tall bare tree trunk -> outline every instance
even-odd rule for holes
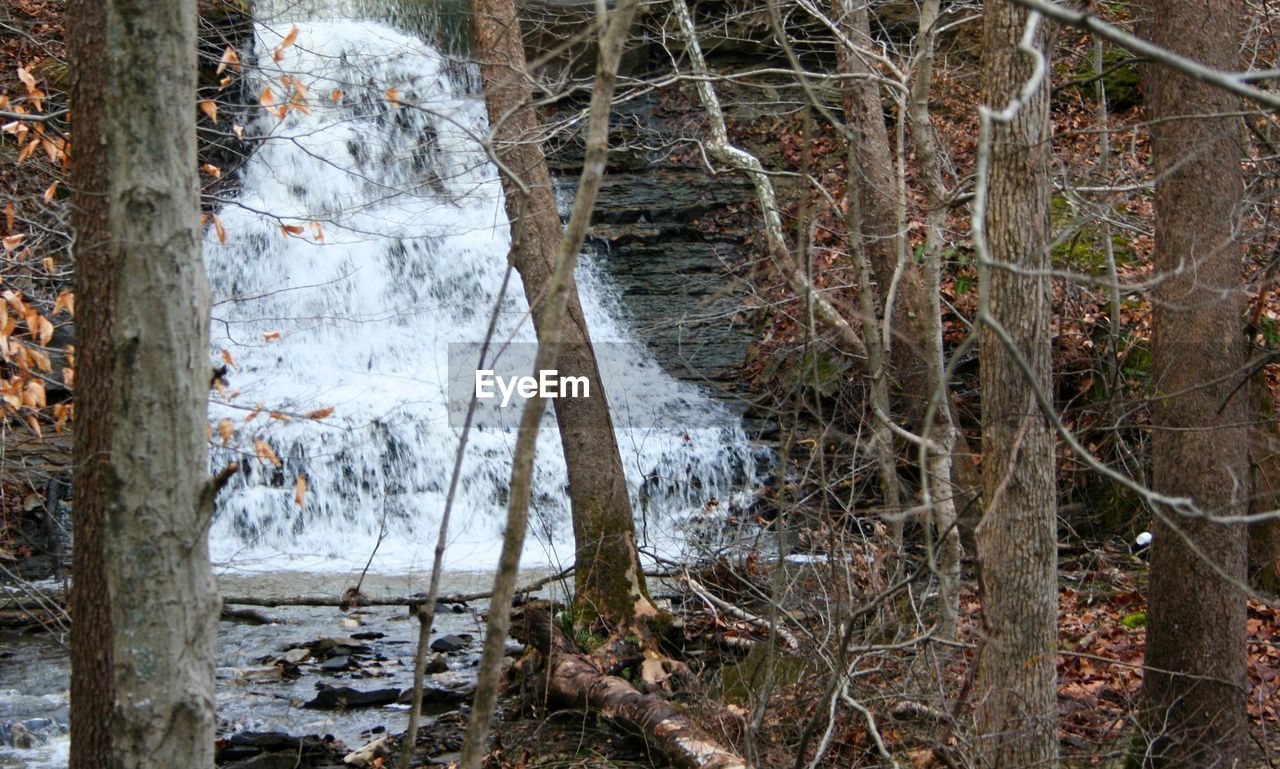
[[[110,0],[103,4],[81,3],[69,13],[89,12],[69,30],[76,68],[76,180],[80,196],[77,239],[77,283],[85,312],[79,325],[77,460],[77,516],[86,516],[85,526],[100,525],[110,615],[105,629],[89,625],[104,618],[92,611],[76,616],[77,631],[97,641],[109,633],[114,698],[110,700],[110,760],[85,765],[113,767],[212,767],[214,731],[214,644],[219,601],[208,558],[206,535],[212,508],[212,486],[206,481],[206,403],[210,368],[207,348],[210,295],[199,251],[199,214],[194,108],[196,93],[196,0],[155,3],[138,0]],[[92,568],[76,575],[78,612],[100,595]],[[77,717],[101,718],[98,704],[76,701]],[[95,740],[103,724],[90,720],[75,727]],[[102,696],[97,682],[78,696]]]
[[[561,332],[557,368],[562,376],[587,377],[592,397],[557,400],[555,408],[568,472],[576,551],[575,604],[591,618],[598,618],[610,625],[625,625],[638,616],[654,615],[638,561],[634,525],[625,477],[607,403],[573,276],[569,276],[567,314]],[[549,284],[563,230],[543,149],[533,137],[539,136],[538,118],[531,104],[532,93],[515,5],[511,0],[472,0],[473,29],[493,134],[494,152],[502,168],[506,210],[519,243],[511,252],[531,305],[537,304]],[[540,313],[533,313],[539,338],[547,333]],[[603,155],[595,159],[603,173]]]
[[[985,641],[980,658],[976,690],[979,765],[989,767],[1051,767],[1057,764],[1056,648],[1057,627],[1055,453],[1050,424],[1036,404],[1035,389],[1051,392],[1049,265],[1049,181],[1050,127],[1047,77],[1022,101],[1022,92],[1036,70],[1032,55],[1018,48],[1029,15],[1006,0],[986,0],[982,70],[983,104],[997,112],[1019,99],[1010,121],[991,119],[989,175],[986,193],[985,254],[980,254],[980,370],[983,426],[982,461],[984,515],[977,531]],[[1047,59],[1042,36],[1036,35],[1037,54]],[[983,214],[975,202],[975,221]]]
[[[74,536],[70,609],[75,623],[71,637],[71,769],[98,769],[107,765],[111,752],[112,655],[111,608],[103,559],[103,525],[108,501],[99,491],[108,488],[108,461],[112,434],[111,373],[109,365],[85,365],[84,360],[103,362],[111,360],[111,298],[114,282],[108,218],[106,128],[108,95],[106,69],[100,65],[106,58],[106,7],[96,0],[68,0],[65,19],[70,69],[73,74],[74,142],[70,171],[73,188],[71,223],[74,231],[75,285],[80,301],[77,347],[81,363],[77,372],[77,390],[95,396],[76,399],[74,442]]]
[[[860,197],[862,214],[861,231],[848,236],[860,237],[873,274],[882,322],[888,322],[886,371],[882,373],[895,383],[897,407],[912,430],[920,431],[931,400],[937,397],[928,374],[936,352],[933,330],[940,321],[940,308],[931,299],[920,271],[908,253],[891,147],[876,68],[861,50],[875,50],[870,29],[869,0],[834,0],[835,21],[851,45],[836,45],[838,72],[846,77],[842,88],[843,108],[850,143],[849,194]],[[978,476],[965,435],[953,429],[953,456],[949,462],[947,485],[966,500],[978,494]],[[952,424],[949,387],[935,408],[938,418]],[[946,210],[938,208],[944,219]]]
[[[1153,379],[1152,452],[1154,489],[1164,495],[1189,499],[1209,516],[1242,514],[1248,489],[1248,395],[1237,379],[1244,371],[1242,252],[1235,235],[1244,189],[1240,165],[1239,99],[1154,64],[1143,75],[1153,120],[1151,130],[1156,176],[1156,225],[1154,265],[1162,279],[1153,301]],[[1218,523],[1200,516],[1184,517],[1167,508],[1157,511],[1151,567],[1142,717],[1151,765],[1233,766],[1243,755],[1246,732],[1246,601],[1240,586],[1246,579],[1246,537],[1244,525]],[[1226,72],[1238,68],[1240,1],[1162,0],[1146,4],[1151,42]]]
[[[941,0],[925,0],[921,5],[915,69],[910,84],[908,114],[925,193],[926,231],[923,265],[924,291],[929,306],[922,320],[925,330],[924,348],[927,367],[926,385],[931,394],[932,418],[925,421],[930,442],[921,453],[926,457],[927,492],[923,501],[930,508],[938,544],[939,600],[937,632],[942,638],[954,638],[958,621],[962,550],[956,515],[956,500],[952,476],[957,433],[950,406],[942,328],[941,285],[947,193],[943,177],[940,141],[932,121],[929,105],[933,80],[933,64]]]

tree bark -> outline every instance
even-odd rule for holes
[[[982,402],[982,463],[984,516],[977,530],[984,628],[988,638],[979,661],[976,696],[979,765],[991,767],[1053,767],[1057,761],[1056,649],[1057,627],[1055,456],[1051,426],[1036,404],[1035,389],[1052,393],[1050,348],[1051,328],[1049,289],[1049,144],[1048,81],[1045,77],[1006,123],[991,117],[989,177],[986,181],[986,222],[976,201],[974,230],[985,226],[986,254],[980,253],[980,371]],[[1031,55],[1018,48],[1029,15],[1006,0],[988,0],[985,6],[982,80],[984,109],[1002,111],[1019,96],[1035,71]],[[1040,35],[1034,41],[1039,55],[1048,58]]]
[[[71,224],[74,231],[75,287],[81,305],[76,319],[78,356],[77,391],[95,394],[90,398],[76,398],[73,475],[74,501],[71,600],[72,615],[78,618],[70,638],[72,668],[70,700],[71,739],[69,761],[70,769],[100,769],[108,764],[111,753],[112,653],[111,607],[103,558],[103,525],[107,504],[104,494],[90,492],[107,488],[113,423],[109,393],[113,390],[110,361],[111,297],[114,283],[108,218],[106,128],[108,102],[106,69],[100,66],[106,57],[106,6],[96,0],[67,0],[66,31],[70,69],[74,75],[71,98],[75,109],[73,150],[70,171],[72,192]]]
[[[746,769],[747,765],[739,756],[723,747],[706,734],[687,716],[658,696],[642,694],[624,679],[606,674],[566,638],[550,615],[540,610],[527,609],[524,615],[523,630],[526,642],[538,650],[547,662],[544,672],[545,685],[532,687],[534,691],[544,692],[551,705],[558,707],[590,709],[627,732],[640,734],[665,755],[670,764],[678,769]]]
[[[858,195],[862,212],[860,232],[849,232],[849,237],[860,237],[872,271],[882,322],[887,322],[885,375],[895,384],[897,407],[912,431],[921,432],[931,401],[941,398],[934,408],[938,422],[932,428],[944,428],[943,420],[953,426],[949,386],[939,395],[931,385],[929,374],[938,351],[934,343],[934,330],[941,323],[938,303],[931,300],[923,276],[906,249],[905,215],[900,198],[877,72],[858,50],[846,45],[836,45],[837,69],[846,79],[842,88],[843,109],[851,154],[848,166],[849,195]],[[966,501],[978,496],[978,474],[965,435],[953,428],[952,456],[947,465],[949,491]],[[872,49],[868,0],[834,0],[835,22],[854,47]],[[941,183],[941,169],[921,165],[928,193],[934,192],[929,181],[934,174]],[[928,202],[945,219],[942,199]],[[919,144],[919,123],[912,118],[917,142],[922,152],[932,151]],[[915,102],[919,94],[911,93],[908,100]],[[924,95],[927,116],[927,88]]]
[[[624,472],[608,406],[575,283],[569,275],[567,316],[562,324],[557,368],[562,376],[587,377],[592,397],[557,400],[555,408],[568,474],[576,549],[575,604],[592,616],[616,627],[656,612],[649,599],[637,555],[634,524]],[[538,304],[549,284],[563,233],[543,149],[534,137],[540,134],[515,6],[513,0],[472,0],[473,31],[493,137],[493,152],[501,168],[506,210],[519,245],[511,253],[531,306]],[[533,313],[539,339],[548,333],[538,312]],[[603,154],[589,162],[598,162],[603,173]]]
[[[1187,498],[1208,516],[1243,514],[1248,474],[1248,388],[1236,389],[1245,364],[1242,250],[1235,236],[1244,190],[1240,164],[1239,98],[1161,67],[1151,66],[1143,72],[1155,162],[1155,268],[1161,279],[1153,300],[1152,456],[1154,489],[1167,496]],[[1151,765],[1233,766],[1243,755],[1246,732],[1246,599],[1241,587],[1246,579],[1246,527],[1158,509],[1152,551],[1142,717]],[[1228,72],[1237,68],[1241,4],[1236,0],[1208,3],[1195,0],[1163,0],[1147,4],[1150,40],[1157,45]]]
[[[923,260],[924,293],[929,304],[922,320],[925,328],[926,387],[931,394],[932,417],[928,408],[922,424],[928,426],[928,443],[921,449],[922,469],[928,482],[923,501],[930,509],[938,545],[937,567],[939,583],[937,633],[941,638],[954,639],[958,621],[963,551],[957,521],[953,475],[957,434],[948,397],[950,391],[945,374],[947,365],[942,330],[941,285],[947,193],[943,178],[940,141],[932,121],[929,105],[933,80],[933,64],[941,0],[924,0],[921,6],[917,44],[917,63],[911,79],[908,105],[908,115],[925,194],[926,232]],[[972,461],[968,456],[959,461]]]
[[[76,575],[77,661],[85,662],[84,641],[99,643],[89,675],[110,655],[114,698],[78,676],[81,686],[73,695],[75,729],[101,751],[100,730],[110,728],[110,760],[75,749],[77,766],[128,768],[214,765],[214,645],[219,603],[205,543],[214,490],[206,478],[206,401],[210,368],[207,349],[210,296],[199,251],[199,213],[194,108],[196,97],[196,0],[162,3],[110,0],[104,4],[80,3],[69,11],[76,74],[76,177],[80,204],[77,235],[77,281],[83,312],[78,323],[77,526],[91,535],[76,545],[85,550]],[[95,568],[95,534],[100,532],[107,602]],[[110,704],[110,725],[102,723],[102,701]]]
[[[1247,386],[1251,394],[1251,422],[1249,428],[1249,440],[1251,489],[1249,511],[1250,515],[1274,514],[1280,507],[1280,423],[1271,392],[1264,377],[1258,373]],[[1280,593],[1280,518],[1265,517],[1248,525],[1248,565],[1251,583],[1260,588],[1274,594]]]

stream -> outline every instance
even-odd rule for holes
[[[317,685],[346,686],[361,690],[410,689],[418,625],[404,607],[368,607],[344,613],[335,608],[281,607],[260,609],[282,624],[259,625],[225,620],[219,623],[219,647],[217,663],[217,700],[219,733],[275,731],[295,735],[332,735],[354,749],[367,742],[373,729],[399,734],[407,725],[407,711],[401,706],[363,708],[340,711],[305,709],[301,705],[317,696]],[[0,631],[0,647],[5,655],[0,666],[0,722],[44,718],[66,723],[70,666],[67,651],[49,636]],[[442,655],[450,670],[426,676],[426,688],[445,691],[468,687],[474,680],[486,603],[479,601],[452,609],[444,604],[436,614],[432,636],[473,636],[462,650]],[[274,571],[256,574],[224,574],[218,579],[222,593],[264,597],[294,595],[340,595],[360,574]],[[297,679],[263,678],[263,658],[280,656],[285,650],[325,638],[365,645],[359,667],[330,673],[314,660],[301,662]],[[67,765],[68,737],[62,732],[27,750],[0,744],[0,768],[61,769]],[[428,574],[412,573],[395,576],[367,574],[361,591],[371,597],[408,595],[425,589]],[[493,577],[489,572],[450,571],[442,577],[441,594],[462,594],[488,591]],[[427,716],[458,709],[456,703],[446,698],[423,708]],[[519,584],[545,576],[545,570],[526,570]],[[558,594],[553,582],[537,594],[551,598]]]

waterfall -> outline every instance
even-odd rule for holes
[[[245,135],[255,150],[240,172],[238,192],[223,205],[203,247],[215,299],[211,342],[215,358],[230,359],[227,390],[211,403],[211,422],[236,427],[224,444],[218,426],[213,431],[213,466],[236,460],[241,467],[220,499],[210,538],[214,560],[242,568],[346,569],[362,565],[381,537],[375,571],[428,565],[461,429],[449,415],[449,344],[481,342],[506,271],[508,233],[497,171],[481,149],[487,121],[473,68],[382,22],[312,13],[295,23],[278,17],[258,24],[253,93],[271,92]],[[734,411],[691,384],[671,378],[632,337],[625,312],[599,263],[588,254],[576,277],[596,345],[625,344],[634,354],[604,356],[602,376],[618,420],[617,433],[642,536],[660,548],[679,540],[680,522],[716,498],[723,504],[753,485],[761,451],[748,440]],[[491,567],[497,560],[515,432],[499,425],[482,425],[470,435],[446,561],[452,569]],[[527,563],[559,564],[573,560],[565,468],[552,417],[540,434]],[[535,341],[519,280],[514,275],[498,311],[497,338],[527,344]],[[333,406],[324,419],[307,419],[304,414]],[[298,505],[299,477],[306,479]]]

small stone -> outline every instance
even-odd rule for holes
[[[352,667],[351,660],[349,656],[342,655],[333,657],[320,665],[320,669],[325,672],[339,672],[347,670]]]
[[[432,651],[439,653],[454,653],[464,650],[469,644],[469,640],[457,635],[446,635],[436,639],[432,642],[430,647]]]

